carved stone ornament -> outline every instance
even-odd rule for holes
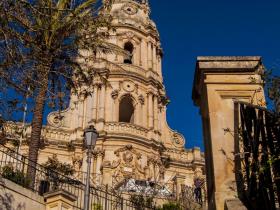
[[[74,167],[75,170],[79,171],[81,169],[83,161],[83,158],[79,156],[76,156],[72,157],[72,163]]]
[[[119,94],[119,90],[113,90],[111,94],[111,95],[114,100],[118,98]]]
[[[112,162],[109,167],[114,170],[114,176],[119,178],[124,177],[128,178],[129,177],[140,178],[144,179],[145,177],[145,166],[144,168],[142,167],[140,159],[141,159],[141,154],[134,149],[132,145],[127,145],[123,147],[118,149],[114,152],[118,159],[113,161]]]
[[[145,99],[143,95],[142,94],[138,96],[138,99],[141,105],[144,105],[145,101]]]
[[[132,162],[133,160],[133,154],[132,153],[127,151],[128,152],[123,153],[123,159],[126,164],[128,164]]]
[[[124,81],[122,84],[123,89],[127,92],[133,92],[135,89],[135,84],[133,82],[129,81]]]
[[[177,133],[173,133],[172,140],[173,144],[178,148],[179,146],[179,148],[184,147],[185,142],[182,136],[181,136]]]
[[[138,9],[135,5],[131,4],[125,4],[122,8],[122,9],[125,13],[129,15],[133,15],[137,13],[138,11]]]
[[[48,118],[48,122],[51,126],[56,127],[57,127],[57,128],[62,126],[63,125],[63,121],[64,117],[62,115],[57,112],[53,112],[49,114]]]

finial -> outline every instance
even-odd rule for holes
[[[148,0],[142,0],[142,3],[148,5],[149,4]]]

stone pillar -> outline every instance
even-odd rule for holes
[[[155,173],[154,162],[151,161],[148,165],[149,167],[149,175],[152,181],[156,181],[154,180],[155,176]]]
[[[234,169],[234,108],[234,101],[238,100],[260,105],[259,102],[264,101],[263,83],[261,77],[264,68],[260,57],[198,57],[194,82],[193,87],[193,99],[195,104],[199,106],[203,124],[203,130],[205,149],[206,168],[208,201],[209,210],[215,209],[220,210],[224,209],[225,200],[229,199],[233,199],[237,197],[236,183]]]
[[[101,174],[101,171],[100,170],[102,162],[103,156],[102,154],[98,153],[96,159],[97,157],[96,165],[96,169],[95,173],[97,174]]]
[[[153,66],[152,55],[153,57],[152,52],[152,43],[150,42],[148,42],[148,69],[152,69]]]
[[[144,69],[147,69],[148,67],[148,49],[147,44],[142,38],[141,43],[141,62]]]
[[[137,60],[136,65],[142,66],[140,65],[142,65],[141,62],[141,43],[139,43],[138,45],[137,43],[136,49],[137,51],[136,56],[137,54],[136,58]]]
[[[153,112],[153,95],[152,93],[148,93],[148,126],[150,129],[153,128],[153,117],[154,119]]]
[[[97,174],[97,157],[98,155],[96,151],[94,151],[94,155],[92,157],[92,166],[93,164],[92,170],[92,174],[95,175]]]
[[[78,103],[78,128],[79,128],[83,129],[84,113],[84,100],[79,100]]]
[[[86,127],[92,122],[92,118],[93,104],[93,96],[90,96],[90,95],[86,98],[85,107],[86,107],[85,110],[84,125]]]
[[[46,205],[46,210],[74,210],[74,203],[77,199],[77,197],[68,192],[64,190],[61,190],[57,191],[51,192],[44,194],[44,197]]]
[[[156,96],[155,95],[153,100],[154,104],[154,108],[153,106],[154,110],[154,130],[157,131],[158,131],[158,97]]]
[[[183,176],[178,174],[175,176],[176,190],[176,198],[179,199],[180,197],[180,195],[182,191],[182,186],[184,185],[185,181],[185,176]]]
[[[72,94],[72,99],[71,101],[73,105],[73,110],[72,114],[73,112],[71,119],[71,127],[74,128],[78,128],[79,126],[79,121],[77,120],[78,114],[79,116],[78,109],[78,105],[79,103],[76,95]]]
[[[154,44],[153,46],[152,50],[153,49],[152,53],[153,67],[152,67],[154,72],[157,72],[157,64],[156,66],[157,62],[156,50],[156,46]]]
[[[120,101],[117,99],[115,100],[114,101],[114,106],[113,104],[114,108],[113,115],[114,120],[112,121],[117,122],[119,122],[119,105]]]
[[[148,103],[147,101],[148,101],[147,97],[148,99],[147,94],[144,98],[144,102],[142,106],[142,120],[143,118],[142,125],[143,127],[147,127],[148,125],[148,117],[147,113],[148,105],[147,107]]]
[[[98,121],[97,120],[97,114],[98,98],[99,90],[97,85],[94,86],[93,101],[93,110],[92,117],[94,122]]]
[[[158,72],[160,76],[161,78],[162,76],[162,58],[163,57],[159,56],[158,61]]]
[[[161,107],[158,113],[158,129],[160,135],[162,132],[162,123],[164,122],[162,118],[162,109]]]
[[[99,112],[98,122],[104,122],[105,118],[105,101],[106,87],[103,83],[101,86],[100,95]]]
[[[134,108],[134,121],[136,125],[141,125],[140,121],[141,119],[141,115],[140,117],[141,113],[141,104],[139,103],[137,103]]]

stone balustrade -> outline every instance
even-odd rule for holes
[[[49,129],[43,129],[42,136],[43,134],[43,137],[49,140],[53,140],[66,141],[68,142],[70,138],[70,133],[64,132],[66,131],[55,129],[51,129],[47,128]]]
[[[148,137],[148,130],[140,126],[128,123],[116,122],[108,122],[110,123],[106,123],[105,127],[105,131],[109,132],[107,133],[112,133],[116,134],[118,133],[124,135],[133,135],[146,138]]]
[[[119,64],[119,66],[128,71],[131,72],[138,74],[144,77],[145,77],[146,73],[146,71],[142,68],[134,65],[126,64]]]

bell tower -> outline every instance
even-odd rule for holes
[[[149,18],[150,12],[150,8],[147,1],[127,0],[117,0],[113,5],[110,13],[113,18],[113,24],[116,30],[114,34],[112,34],[112,42],[127,51],[128,55],[114,55],[116,57],[108,56],[108,60],[117,63],[126,69],[133,69],[133,71],[141,70],[148,74],[145,76],[149,77],[150,75],[159,82],[162,82],[161,62],[163,53],[161,48],[159,36],[155,23]]]
[[[114,28],[110,33],[109,42],[124,49],[126,53],[96,54],[101,62],[95,64],[98,68],[102,69],[107,78],[106,84],[97,77],[93,82],[93,95],[83,99],[72,96],[69,108],[62,113],[63,117],[58,119],[56,111],[48,116],[48,128],[67,134],[59,140],[57,135],[50,135],[51,140],[68,142],[78,145],[83,141],[82,133],[85,128],[93,124],[100,134],[94,153],[95,157],[93,164],[93,175],[94,184],[107,184],[115,187],[120,185],[124,179],[143,180],[155,182],[170,186],[170,191],[175,182],[180,189],[181,184],[192,185],[195,176],[202,176],[204,161],[202,154],[198,148],[190,150],[185,149],[185,140],[183,136],[169,127],[166,121],[166,107],[169,101],[166,95],[162,74],[162,64],[163,52],[161,46],[159,34],[155,24],[150,18],[150,7],[147,0],[115,0],[109,12],[112,17],[112,24]],[[81,158],[83,163],[78,170],[85,171],[85,160],[83,150],[79,147],[74,155]],[[70,153],[68,158],[73,158]]]

